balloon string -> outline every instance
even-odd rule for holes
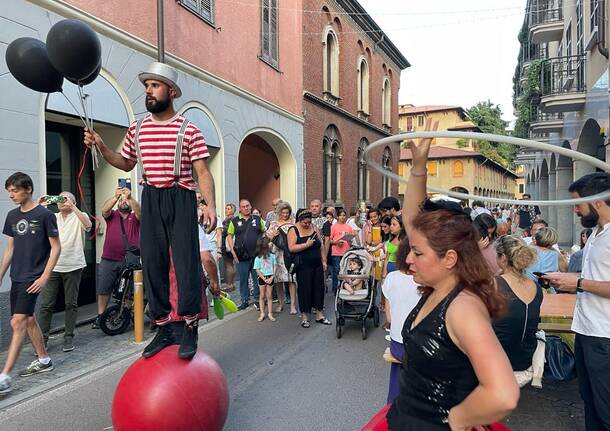
[[[93,131],[93,122],[89,114],[90,110],[87,109],[86,98],[85,94],[84,94],[82,85],[79,84],[77,88],[79,96],[80,103],[83,110],[84,115],[88,130]],[[97,159],[97,149],[94,147],[92,147],[91,152],[92,162],[94,171],[98,166]]]
[[[72,102],[65,94],[63,91],[60,91],[60,92],[64,97],[69,104],[74,110],[86,128],[88,128],[89,127],[87,123],[76,107]]]
[[[92,240],[98,235],[99,229],[99,220],[93,213],[87,204],[84,193],[81,183],[81,179],[85,169],[86,165],[86,160],[89,149],[87,146],[85,149],[77,177],[77,188],[79,196],[84,207],[88,214],[90,219],[94,221],[95,225],[95,228],[89,239]]]

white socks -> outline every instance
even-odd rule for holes
[[[44,365],[48,365],[51,360],[52,359],[48,356],[46,356],[42,358],[39,358],[39,361]]]

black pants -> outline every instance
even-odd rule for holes
[[[297,290],[297,294],[299,305],[300,313],[310,313],[313,308],[320,311],[323,310],[325,289],[324,282],[324,276],[321,264],[319,267],[314,267],[302,266],[296,270]]]
[[[168,318],[171,310],[169,277],[170,263],[170,247],[172,254],[178,289],[178,315],[191,317],[198,314],[201,306],[202,294],[200,281],[201,263],[200,265],[196,202],[196,192],[176,187],[168,188],[157,188],[150,186],[144,186],[142,201],[141,230],[140,236],[141,254],[145,291],[154,320],[163,320]]]
[[[595,431],[610,430],[610,339],[576,334],[575,343],[575,359],[581,397],[584,401],[586,430]]]

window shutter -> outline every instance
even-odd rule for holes
[[[270,58],[277,67],[278,59],[278,23],[277,14],[278,10],[277,5],[277,0],[270,0],[270,9],[269,13],[270,17]]]
[[[175,0],[180,4],[195,14],[207,21],[213,23],[214,19],[214,15],[213,11],[214,7],[214,0]]]
[[[262,0],[262,48],[261,53],[263,58],[268,59],[270,55],[269,45],[270,43],[270,36],[269,32],[270,22],[270,12],[269,8],[271,0]]]

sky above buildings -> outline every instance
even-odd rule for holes
[[[513,121],[512,94],[512,79],[516,65],[519,48],[517,37],[523,21],[526,0],[427,0],[359,0],[361,4],[413,65],[402,73],[399,103],[446,105],[458,105],[467,109],[479,101],[489,99],[494,103],[502,105],[504,120]]]

